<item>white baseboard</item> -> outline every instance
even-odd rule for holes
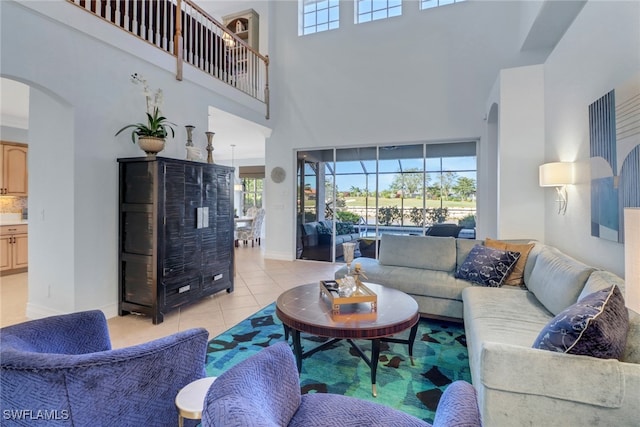
[[[54,310],[48,307],[41,306],[28,302],[26,308],[26,317],[31,320],[43,318],[57,315],[68,314],[67,312],[57,311],[59,310]]]
[[[69,313],[58,310],[54,310],[48,307],[41,306],[31,303],[27,303],[26,310],[26,317],[31,320],[36,319],[65,314]],[[118,303],[113,303],[101,307],[95,308],[102,311],[107,319],[118,316]]]
[[[99,308],[105,315],[106,318],[108,319],[119,316],[118,315],[118,302],[110,304]]]
[[[264,257],[266,259],[278,260],[283,261],[294,261],[295,259],[296,258],[292,257],[290,253],[286,252],[281,252],[265,250]]]

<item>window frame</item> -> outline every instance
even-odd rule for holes
[[[340,17],[339,8],[339,0],[299,0],[298,7],[298,35],[302,36],[338,29]],[[327,14],[319,24],[318,22],[319,14]],[[306,17],[313,18],[313,24],[307,24]],[[326,7],[319,7],[317,6],[326,4]]]
[[[401,16],[402,16],[403,6],[402,0],[354,0],[354,20],[355,24],[361,24],[369,22]],[[364,11],[360,10],[363,5],[368,5],[369,7]],[[386,7],[379,7],[382,2],[386,3]]]
[[[466,0],[419,0],[419,6],[420,10],[427,10],[459,3],[468,1]]]

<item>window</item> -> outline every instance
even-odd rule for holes
[[[435,224],[446,222],[462,226],[459,237],[475,238],[475,230],[477,170],[476,141],[432,143],[298,151],[298,171],[297,206],[298,258],[325,261],[339,260],[340,251],[335,251],[331,242],[341,242],[332,236],[342,234],[337,224],[348,223],[358,234],[362,256],[376,258],[378,237],[384,233],[424,235]],[[332,220],[323,224],[322,233],[313,236],[314,225],[324,220]]]
[[[421,0],[420,3],[420,9],[422,10],[451,4],[455,3],[459,3],[467,0]]]
[[[355,16],[356,23],[362,23],[402,15],[402,0],[359,0],[355,2],[356,7]]]
[[[328,30],[339,28],[339,0],[300,0],[299,6],[300,12],[300,20],[302,24],[298,35],[305,35]]]
[[[242,202],[243,215],[245,215],[248,209],[252,207],[261,208],[262,206],[262,196],[264,179],[260,178],[243,178],[242,181],[244,190],[243,193],[243,204]]]

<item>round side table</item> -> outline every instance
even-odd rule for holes
[[[192,382],[181,389],[178,393],[175,400],[179,415],[178,423],[180,427],[183,427],[184,423],[184,418],[198,420],[202,418],[202,413],[204,402],[207,392],[214,381],[215,381],[216,377],[205,377]]]

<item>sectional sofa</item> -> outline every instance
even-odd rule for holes
[[[476,389],[483,426],[637,426],[640,421],[640,315],[624,308],[624,280],[611,273],[581,263],[553,247],[536,242],[519,241],[507,242],[382,234],[379,259],[357,258],[369,281],[396,288],[410,294],[418,303],[420,312],[425,316],[464,321],[473,383]],[[491,254],[512,261],[508,256],[517,258],[501,282],[484,270],[483,257],[477,254]],[[336,271],[336,279],[345,275],[346,267]],[[505,266],[495,261],[496,271]],[[561,322],[574,322],[573,329]],[[582,314],[592,309],[591,317]],[[574,331],[578,327],[585,328],[580,333]],[[562,345],[553,344],[558,338]]]

